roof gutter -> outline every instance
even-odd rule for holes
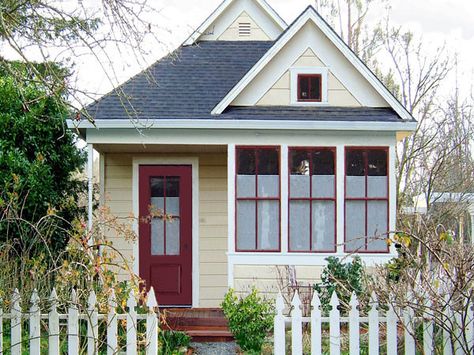
[[[389,122],[359,121],[301,121],[296,120],[292,121],[282,120],[235,120],[217,119],[213,120],[205,119],[174,119],[142,120],[138,121],[118,119],[108,119],[104,120],[97,120],[93,123],[84,120],[79,122],[71,120],[67,120],[68,127],[71,129],[204,129],[213,130],[226,129],[245,130],[252,129],[275,130],[307,130],[340,131],[389,131],[393,132],[402,131],[414,131],[417,126],[417,122],[413,121]]]

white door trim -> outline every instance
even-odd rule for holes
[[[192,257],[192,308],[199,307],[199,217],[199,157],[146,157],[134,156],[133,161],[132,191],[133,207],[133,213],[135,217],[133,229],[137,236],[137,238],[133,245],[133,270],[135,274],[139,275],[139,247],[138,228],[139,202],[138,198],[139,194],[139,165],[192,165]]]

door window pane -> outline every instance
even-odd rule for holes
[[[331,251],[335,250],[335,202],[331,201],[312,201],[312,242],[312,250],[327,251]]]
[[[310,248],[310,226],[311,222],[310,215],[310,201],[290,201],[289,208],[289,221],[290,227],[289,231],[290,245],[290,251],[308,251]]]
[[[290,197],[295,198],[309,198],[310,196],[310,176],[304,175],[290,175]]]
[[[335,175],[312,175],[312,198],[335,198]]]
[[[275,250],[279,249],[279,227],[280,223],[279,218],[279,201],[269,201],[261,200],[257,202],[258,204],[258,249],[263,250]]]
[[[388,178],[385,176],[368,176],[367,179],[367,197],[372,198],[384,198],[388,197],[387,194]]]
[[[164,222],[162,218],[153,218],[151,221],[151,255],[164,255]]]
[[[165,222],[166,226],[166,255],[180,255],[180,222],[179,218],[173,218],[172,220],[168,220]]]
[[[366,194],[365,186],[366,178],[365,176],[346,176],[346,196],[352,198],[365,198]]]
[[[258,197],[278,197],[279,195],[280,182],[279,175],[259,175],[258,178]]]
[[[237,197],[255,197],[256,193],[255,189],[256,183],[255,184],[256,179],[255,175],[237,175]]]
[[[255,250],[256,232],[256,210],[255,201],[237,201],[237,229],[238,233],[237,244],[237,249],[242,250]]]

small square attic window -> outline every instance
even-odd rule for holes
[[[251,35],[251,24],[247,22],[240,22],[238,28],[239,37],[246,37]]]
[[[298,77],[298,92],[297,97],[300,102],[322,102],[322,78],[320,74],[299,74]]]

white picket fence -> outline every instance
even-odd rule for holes
[[[321,303],[317,293],[314,293],[311,303],[312,309],[310,317],[303,317],[301,308],[302,304],[299,295],[295,292],[291,304],[291,310],[288,317],[283,314],[285,307],[284,300],[281,294],[276,299],[276,315],[274,319],[274,355],[285,355],[286,330],[291,327],[291,355],[303,355],[303,323],[310,324],[310,333],[311,355],[318,355],[327,352],[327,348],[323,348],[323,336],[329,336],[329,354],[334,355],[341,354],[341,325],[345,325],[344,329],[349,342],[349,354],[353,355],[360,354],[361,346],[361,325],[367,325],[368,347],[368,354],[373,355],[379,354],[381,349],[380,345],[381,333],[383,333],[386,344],[386,354],[398,354],[398,340],[401,332],[403,332],[404,350],[405,355],[416,355],[417,341],[424,354],[435,354],[434,324],[432,315],[426,314],[421,317],[415,317],[412,309],[407,309],[397,313],[390,304],[386,312],[380,312],[375,294],[371,296],[370,309],[366,317],[361,317],[357,307],[359,303],[355,294],[352,294],[348,316],[343,318],[339,309],[340,303],[335,291],[332,295],[330,302],[332,308],[329,312],[329,317],[322,317]],[[465,327],[466,337],[454,333],[455,355],[466,354],[458,342],[468,342],[464,348],[470,349],[469,353],[473,351],[474,339],[474,317],[472,308],[468,306],[463,323],[461,319],[462,315],[453,313],[450,309],[444,313],[446,320],[458,321],[459,326],[455,332],[460,332],[460,327]],[[442,332],[443,355],[452,355],[451,333],[444,328]],[[418,324],[423,324],[423,341],[414,338],[414,327]],[[329,324],[329,334],[323,334],[323,324]]]
[[[48,339],[48,354],[53,355],[60,355],[60,331],[61,321],[67,323],[67,354],[74,355],[86,352],[85,349],[80,349],[80,321],[86,321],[87,325],[87,354],[97,354],[99,350],[99,321],[104,320],[106,324],[106,342],[108,355],[126,351],[126,354],[137,354],[138,350],[137,339],[137,326],[139,321],[146,322],[146,354],[158,354],[158,340],[159,318],[157,311],[158,306],[153,288],[151,288],[147,296],[146,306],[148,310],[147,314],[136,314],[137,303],[135,295],[132,291],[127,300],[128,313],[122,314],[116,313],[117,304],[113,293],[109,296],[107,313],[99,313],[97,307],[97,300],[94,291],[89,294],[87,308],[83,313],[79,310],[76,292],[72,291],[67,314],[58,314],[58,296],[53,288],[49,301],[49,313],[42,313],[39,305],[40,299],[35,289],[30,300],[30,307],[28,312],[23,312],[21,306],[21,300],[18,290],[14,291],[11,301],[10,313],[5,313],[0,307],[0,355],[8,350],[14,355],[21,355],[28,343],[28,354],[40,355],[41,337]],[[118,338],[118,320],[126,320],[126,344],[125,349],[119,349]],[[10,349],[4,349],[4,334],[3,323],[5,319],[11,321]],[[26,317],[29,324],[29,336],[26,342],[22,334],[22,325]],[[41,326],[41,322],[48,322],[46,327]],[[42,329],[47,329],[47,335],[42,333]]]

